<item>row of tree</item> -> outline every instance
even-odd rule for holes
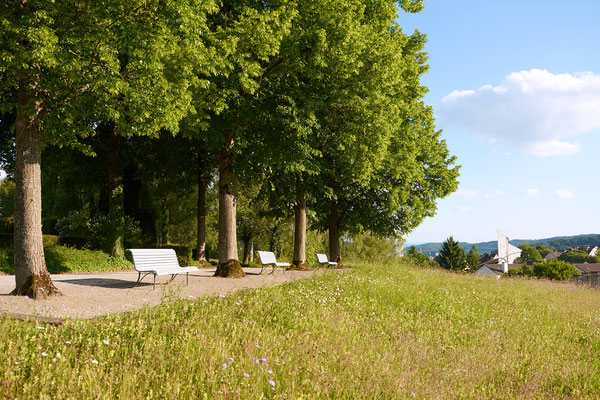
[[[190,186],[183,178],[196,171],[198,258],[205,259],[205,198],[212,171],[216,171],[218,194],[218,277],[244,277],[238,258],[236,181],[255,182],[268,210],[294,210],[294,267],[305,268],[307,209],[312,209],[312,226],[329,232],[330,259],[340,261],[340,235],[366,231],[385,236],[402,236],[435,212],[435,200],[456,190],[458,169],[433,123],[432,110],[421,100],[426,91],[418,79],[426,70],[425,37],[417,31],[407,36],[396,22],[396,1],[321,0],[297,1],[206,0],[193,2],[165,0],[85,2],[28,0],[0,5],[0,122],[6,147],[0,159],[15,181],[14,229],[16,293],[36,296],[58,293],[46,271],[42,243],[42,150],[52,147],[57,167],[51,174],[57,185],[81,164],[61,165],[66,148],[77,149],[83,158],[97,156],[102,148],[106,156],[106,217],[112,254],[122,255],[126,215],[126,176],[135,176],[140,183],[151,173],[152,190],[167,192],[178,184]],[[82,196],[95,196],[95,190],[86,190],[97,171],[82,170],[75,182]],[[122,168],[123,147],[139,154],[129,172]],[[403,10],[416,13],[423,8],[421,0],[402,0]]]
[[[562,254],[560,259],[544,261],[541,252],[545,255],[553,250],[540,243],[535,247],[525,243],[519,246],[522,251],[521,255],[514,262],[523,265],[517,268],[511,268],[508,272],[508,276],[523,276],[563,280],[581,274],[571,262],[584,262],[580,259],[596,259],[581,251],[568,251]],[[456,272],[476,272],[481,266],[482,258],[475,244],[467,254],[455,239],[451,235],[444,243],[438,255],[431,261],[426,255],[419,253],[413,245],[407,253],[407,257],[417,264],[424,266],[439,266],[445,269]]]

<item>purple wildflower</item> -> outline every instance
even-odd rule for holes
[[[273,374],[273,371],[269,369],[268,371],[267,369],[268,374]]]
[[[273,380],[269,380],[268,383],[272,386],[274,387],[275,385],[275,381]]]
[[[250,374],[246,373],[244,373],[243,376],[247,378],[251,377],[250,376]]]
[[[267,362],[267,359],[265,358],[261,358],[261,362],[264,364],[268,363]]]
[[[223,363],[222,365],[223,369],[225,369],[229,366],[228,365],[227,363]]]

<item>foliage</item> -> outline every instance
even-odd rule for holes
[[[537,244],[535,247],[539,252],[543,259],[548,253],[555,251],[555,250],[549,247],[543,243],[539,243],[541,244]]]
[[[468,268],[470,272],[472,272],[476,271],[479,267],[480,254],[476,246],[474,245],[473,245],[466,257],[466,263]]]
[[[534,264],[533,269],[533,275],[539,277],[548,278],[552,280],[564,280],[569,278],[573,276],[580,275],[579,271],[576,267],[571,264],[561,260],[552,260]]]
[[[48,272],[53,273],[84,272],[105,271],[128,270],[133,269],[133,265],[129,262],[123,259],[111,257],[106,253],[101,251],[85,249],[77,249],[63,246],[56,244],[49,244],[44,246],[44,250]],[[0,272],[14,275],[13,252],[12,247],[0,247]]]
[[[591,256],[584,251],[580,250],[571,250],[565,252],[558,258],[559,260],[571,263],[596,263],[600,262],[600,257],[596,256]]]
[[[441,267],[449,270],[456,271],[463,271],[467,267],[465,254],[463,249],[459,246],[458,241],[455,241],[451,235],[443,244],[442,248],[439,254],[436,258],[436,260]]]
[[[369,232],[355,235],[343,239],[342,247],[342,251],[345,257],[348,262],[379,262],[388,261],[397,256],[400,245],[396,240],[378,236]]]
[[[543,258],[538,250],[528,244],[523,244],[519,246],[522,251],[520,256],[515,260],[515,263],[521,263],[531,265],[538,262],[542,262]]]
[[[523,267],[509,269],[507,276],[511,277],[516,276],[529,277],[534,275],[533,271],[530,266],[526,265],[521,266]]]
[[[429,264],[430,260],[428,256],[426,255],[421,253],[416,250],[415,246],[411,246],[408,251],[406,255],[411,261],[418,265],[425,265]]]
[[[14,200],[15,184],[13,179],[5,178],[0,181],[0,218],[9,218],[14,216]]]
[[[594,290],[541,281],[490,280],[390,264],[374,264],[341,274],[328,271],[322,277],[256,290],[247,290],[218,297],[218,293],[190,301],[165,299],[163,306],[89,320],[70,320],[60,327],[0,318],[0,351],[5,357],[0,373],[0,398],[121,398],[134,399],[159,398],[216,398],[220,397],[247,398],[457,398],[505,399],[522,398],[595,398],[600,390],[600,366],[597,361],[598,336],[589,333],[596,325],[600,300]],[[535,334],[523,335],[523,320]],[[503,335],[489,335],[491,324]],[[39,377],[34,384],[27,377]]]
[[[110,238],[113,226],[109,217],[105,215],[90,216],[89,209],[85,208],[70,213],[65,217],[59,220],[57,224],[60,235],[86,238],[90,248],[110,252],[112,242]],[[139,244],[141,240],[139,224],[129,216],[125,216],[125,221],[124,225],[125,233],[125,238],[130,245]]]

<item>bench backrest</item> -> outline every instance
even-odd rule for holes
[[[170,270],[180,267],[177,258],[175,251],[172,249],[128,249],[127,251],[131,254],[135,268],[139,271],[145,271],[152,270],[156,271],[165,270]]]
[[[324,254],[322,254],[316,253],[317,258],[319,263],[328,263],[328,259],[326,255]]]
[[[261,264],[266,265],[276,264],[276,259],[274,254],[273,252],[263,251],[257,251],[258,254],[260,259]]]

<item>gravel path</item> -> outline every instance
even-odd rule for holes
[[[157,288],[153,291],[152,276],[145,277],[141,284],[133,287],[139,275],[134,271],[51,275],[53,282],[63,295],[41,300],[35,300],[9,294],[15,287],[14,275],[0,275],[0,316],[4,315],[21,319],[31,318],[56,323],[64,319],[85,319],[107,314],[129,311],[160,304],[162,295],[168,292],[176,293],[182,298],[193,298],[209,294],[227,294],[241,289],[262,287],[310,277],[317,272],[286,271],[278,270],[273,274],[264,273],[259,275],[260,270],[252,269],[244,269],[248,277],[240,279],[230,279],[214,277],[215,268],[201,270],[189,275],[189,287],[185,283],[185,275],[176,277],[172,282],[168,283],[170,276],[157,277]]]

